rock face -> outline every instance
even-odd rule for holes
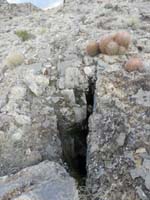
[[[25,169],[16,174],[9,177],[2,177],[0,180],[0,199],[2,200],[6,199],[21,200],[35,200],[33,199],[40,200],[79,200],[78,195],[78,193],[74,179],[70,177],[69,176],[63,167],[58,164],[54,162],[45,161],[37,165],[33,166]]]
[[[132,200],[150,200],[149,164],[150,156],[150,115],[150,79],[150,60],[149,37],[150,26],[149,21],[149,1],[139,0],[130,2],[126,0],[113,1],[89,0],[75,0],[67,0],[63,6],[49,11],[27,12],[20,12],[18,7],[13,14],[3,9],[5,13],[0,12],[0,108],[0,176],[6,175],[18,172],[18,174],[2,180],[0,190],[3,200],[5,200],[5,194],[13,194],[11,187],[18,187],[18,176],[21,176],[26,188],[27,182],[31,183],[27,189],[19,196],[11,196],[11,199],[26,199],[33,200],[37,194],[39,200],[46,199],[51,195],[53,200],[62,198],[54,196],[53,191],[65,190],[66,195],[70,195],[68,190],[73,191],[69,199],[76,199],[73,183],[60,181],[60,184],[53,184],[51,180],[45,183],[46,180],[42,178],[42,183],[35,184],[25,178],[19,170],[39,163],[44,160],[49,160],[63,165],[62,159],[63,155],[70,166],[75,165],[85,169],[85,156],[87,146],[87,191],[92,193],[92,200]],[[102,36],[119,31],[128,31],[132,36],[132,43],[125,55],[109,56],[101,54],[95,57],[88,56],[85,49],[89,41],[98,41]],[[145,71],[128,73],[122,68],[125,62],[134,54],[144,59]],[[22,42],[21,36],[17,36],[16,31],[33,36]],[[86,144],[86,137],[88,129],[87,124],[88,118],[92,111],[89,121],[89,135]],[[19,56],[9,59],[8,55],[15,55],[14,51]],[[41,165],[31,168],[35,173]],[[10,183],[10,190],[5,186]],[[32,188],[31,184],[36,185]]]
[[[0,0],[0,19],[4,18],[6,19],[8,17],[21,16],[25,16],[31,14],[31,13],[39,11],[40,9],[33,5],[34,4],[28,3],[22,3],[18,4],[14,3],[9,4],[7,1],[8,0]]]
[[[18,171],[19,169],[39,162],[44,159],[59,161],[62,159],[62,151],[59,136],[62,138],[64,147],[69,149],[64,150],[74,157],[74,141],[71,138],[71,133],[76,131],[73,130],[76,123],[80,124],[86,117],[86,101],[85,94],[88,89],[88,77],[84,72],[84,68],[82,68],[82,59],[77,51],[78,47],[74,46],[74,42],[78,34],[77,25],[72,27],[72,34],[70,34],[71,14],[62,20],[62,13],[57,9],[51,12],[39,11],[33,15],[16,17],[12,19],[3,18],[1,21],[1,27],[0,34],[2,39],[0,43],[1,48],[0,53],[1,68],[0,83],[0,91],[1,95],[0,100],[0,131],[0,174],[2,175]],[[23,64],[19,66],[7,66],[7,56],[14,51],[24,54],[25,60]],[[28,32],[35,36],[29,40],[22,42],[19,37],[15,34],[15,30],[27,29]],[[66,20],[68,25],[64,26]],[[59,32],[61,26],[63,29]],[[6,45],[6,39],[9,44]],[[6,32],[8,32],[8,38]]]
[[[145,52],[146,46],[143,46],[143,50],[139,54],[140,56],[144,58],[145,66],[145,71],[139,73],[138,71],[129,73],[123,69],[124,62],[128,59],[123,56],[119,57],[115,56],[111,57],[101,55],[97,68],[97,79],[96,83],[94,111],[89,120],[89,133],[87,141],[88,146],[87,155],[87,169],[88,173],[87,178],[87,187],[92,193],[92,199],[106,200],[127,199],[146,200],[150,199],[149,179],[150,169],[149,160],[150,162],[150,76],[149,72],[150,66],[150,59],[149,54]],[[133,43],[128,55],[129,57],[133,55],[138,55],[137,46],[136,46],[139,42],[137,38]],[[138,35],[142,34],[142,29],[140,24],[138,28],[132,28],[134,35]],[[134,2],[129,6],[136,8],[138,15],[140,15],[140,11],[138,2],[135,6]],[[121,2],[117,9],[122,9],[126,12],[125,8]],[[142,7],[140,8],[146,11],[146,7]],[[134,53],[130,55],[131,49]],[[112,25],[117,25],[117,22]],[[109,6],[113,6],[111,3]]]
[[[150,159],[149,151],[150,147],[150,120],[149,116],[150,108],[150,103],[149,99],[150,91],[150,78],[149,74],[145,73],[128,74],[121,70],[118,71],[98,73],[98,79],[96,85],[96,110],[90,118],[89,122],[90,132],[88,138],[88,153],[87,157],[88,175],[88,186],[92,188],[92,192],[98,194],[101,199],[110,199],[112,200],[125,198],[126,199],[149,199],[150,195],[149,190],[149,179],[150,167],[149,163]]]
[[[62,153],[60,141],[58,137],[57,121],[57,117],[55,113],[54,108],[50,106],[50,100],[43,97],[44,92],[46,96],[46,90],[49,85],[49,79],[43,75],[38,74],[40,73],[41,64],[36,64],[32,65],[28,65],[28,69],[26,66],[19,67],[8,72],[7,77],[2,80],[1,85],[1,89],[0,108],[1,106],[0,123],[0,146],[1,152],[0,156],[1,164],[0,168],[1,170],[1,175],[6,174],[10,172],[14,172],[23,167],[38,163],[39,162],[44,159],[56,160],[59,161]],[[17,79],[20,80],[18,83]]]
[[[55,9],[51,12],[47,11],[40,11],[28,16],[21,16],[10,19],[3,17],[1,21],[1,25],[0,34],[2,39],[0,43],[1,48],[0,53],[0,58],[1,64],[0,69],[0,91],[1,95],[0,100],[0,131],[0,148],[1,152],[0,157],[0,174],[4,175],[8,173],[13,173],[24,167],[37,163],[45,159],[53,160],[61,162],[62,154],[60,139],[62,140],[63,151],[68,161],[76,157],[76,151],[82,151],[84,155],[86,150],[82,148],[84,141],[80,140],[79,145],[75,143],[79,137],[73,138],[72,135],[79,135],[78,131],[82,126],[82,122],[87,118],[87,109],[86,94],[89,88],[89,79],[94,73],[95,69],[93,65],[86,74],[84,68],[89,66],[83,64],[82,56],[80,54],[81,48],[84,54],[83,45],[85,41],[84,39],[81,46],[80,35],[77,21],[81,19],[76,19],[76,15],[68,14],[64,15],[60,9]],[[8,64],[8,56],[14,52],[18,52],[17,55],[24,54],[24,63],[18,66]],[[23,42],[14,32],[18,30],[25,30],[34,36]],[[14,56],[14,62],[11,56],[11,63],[17,63]],[[72,27],[72,17],[74,17],[74,24]],[[65,12],[69,11],[69,5]],[[78,124],[78,129],[74,126]],[[73,44],[77,41],[76,45]],[[6,41],[8,42],[6,46]]]
[[[4,4],[8,4],[7,0],[0,0],[0,5]]]

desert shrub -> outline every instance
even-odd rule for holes
[[[29,40],[31,38],[31,34],[29,33],[25,30],[18,30],[14,33],[23,41]]]
[[[7,66],[16,66],[21,65],[24,61],[24,57],[22,53],[18,52],[14,52],[10,53],[6,58],[5,63]]]
[[[127,19],[127,24],[128,26],[133,28],[134,29],[138,28],[140,24],[140,19],[137,17],[131,16],[131,17]]]

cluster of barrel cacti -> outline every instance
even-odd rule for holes
[[[87,54],[90,56],[95,56],[99,54],[100,53],[110,55],[121,55],[126,53],[131,43],[131,37],[129,33],[127,32],[116,32],[118,33],[103,36],[100,40],[99,42],[95,41],[90,42],[87,46],[86,49]],[[130,72],[131,71],[139,70],[140,71],[142,70],[144,66],[142,61],[141,59],[137,57],[133,57],[128,60],[124,66],[125,70]]]

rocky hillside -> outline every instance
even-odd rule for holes
[[[150,194],[150,16],[149,12],[150,2],[146,0],[104,0],[66,0],[65,5],[51,10],[43,11],[36,8],[32,11],[27,4],[21,5],[12,5],[13,13],[6,10],[10,5],[2,2],[0,8],[0,111],[0,200],[103,200],[150,200]],[[93,57],[89,56],[85,50],[88,43],[93,40],[99,41],[102,36],[115,33],[120,31],[126,31],[130,33],[132,41],[127,52],[122,55],[106,55],[102,53]],[[132,72],[126,71],[123,67],[130,57],[140,57],[145,68],[141,71],[136,70]]]
[[[16,4],[14,3],[10,4],[6,1],[8,0],[0,0],[0,19],[3,18],[4,18],[4,20],[9,17],[10,19],[13,16],[22,16],[31,15],[31,13],[33,13],[40,10],[40,9],[33,5],[34,4],[28,3],[24,3]]]

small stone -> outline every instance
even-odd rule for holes
[[[38,163],[42,160],[42,156],[41,156],[40,152],[36,151],[31,151],[30,154],[27,155],[27,161],[29,165],[33,165]]]
[[[13,141],[17,141],[21,140],[21,139],[23,135],[23,133],[21,129],[20,129],[16,130],[16,132],[12,135],[12,139]]]
[[[141,177],[145,178],[146,174],[146,173],[143,168],[137,168],[130,170],[130,173],[133,179],[140,177]]]
[[[125,141],[126,136],[125,133],[120,133],[119,137],[117,138],[117,142],[119,146],[123,146]]]
[[[143,165],[145,169],[149,171],[150,174],[150,160],[146,159],[144,159]]]
[[[149,172],[146,177],[145,180],[145,185],[148,190],[150,190],[150,172]]]
[[[27,72],[24,78],[24,81],[30,90],[37,96],[38,96],[42,95],[45,90],[48,86],[49,85],[49,81],[48,77],[47,77],[43,75],[37,75],[33,73],[35,72],[31,70]]]
[[[136,150],[136,154],[141,154],[146,153],[146,149],[144,148],[140,148]]]
[[[108,3],[106,4],[105,4],[104,8],[109,9],[113,8],[113,4],[112,3]]]
[[[75,97],[73,89],[66,89],[62,91],[63,94],[66,100],[66,104],[67,102],[67,101],[73,105],[75,104]]]
[[[26,88],[22,86],[16,86],[12,87],[10,95],[9,94],[9,99],[12,99],[13,101],[16,100],[20,100],[24,99],[24,98],[26,94]]]
[[[79,68],[72,68],[70,67],[66,69],[65,74],[65,87],[69,89],[75,88],[75,87],[79,86],[80,72],[78,69]]]
[[[142,191],[141,187],[136,187],[137,192],[141,200],[148,200],[148,199],[145,194],[143,190]]]
[[[84,71],[87,76],[91,76],[92,72],[92,69],[90,67],[86,67],[85,66]]]

